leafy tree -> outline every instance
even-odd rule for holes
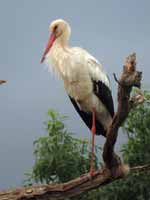
[[[91,148],[87,140],[73,138],[72,133],[68,132],[65,127],[64,120],[67,118],[59,115],[56,111],[50,110],[48,112],[48,119],[45,124],[48,135],[41,137],[34,142],[34,147],[35,163],[31,173],[26,173],[27,177],[25,184],[32,184],[33,182],[50,183],[58,182],[58,183],[67,181],[79,176],[89,170],[89,166],[91,154]],[[98,161],[96,155],[95,157],[96,163],[96,167],[98,167]],[[95,149],[98,151],[98,148]]]

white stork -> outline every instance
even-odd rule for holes
[[[50,25],[50,30],[51,34],[47,45],[42,58],[41,63],[45,60],[50,65],[57,71],[64,83],[64,86],[69,97],[72,103],[79,114],[92,133],[92,152],[90,168],[90,175],[93,176],[94,174],[94,138],[95,134],[100,135],[100,134],[105,135],[108,127],[112,120],[114,113],[114,108],[109,81],[108,77],[104,71],[102,65],[91,55],[85,50],[81,48],[77,47],[69,47],[68,42],[70,37],[71,29],[68,23],[61,19],[53,21]]]

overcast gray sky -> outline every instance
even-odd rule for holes
[[[69,130],[78,133],[77,136],[90,138],[89,132],[74,110],[65,93],[62,82],[53,77],[40,63],[41,56],[49,35],[48,29],[51,21],[58,18],[62,18],[68,21],[72,28],[72,32],[70,44],[73,46],[80,46],[85,48],[103,64],[111,80],[114,98],[116,101],[116,84],[113,79],[112,72],[119,74],[122,68],[122,64],[125,57],[132,51],[136,51],[138,60],[139,69],[143,71],[144,80],[143,85],[148,88],[150,81],[150,63],[149,59],[150,45],[150,0],[125,0],[127,1],[117,0],[113,1],[107,0],[93,0],[89,1],[85,0],[77,0],[73,1],[69,0],[13,0],[0,0],[0,79],[4,79],[9,80],[7,84],[0,87],[0,149],[0,189],[21,184],[24,176],[23,175],[33,164],[33,141],[38,137],[45,134],[43,123],[46,119],[46,113],[49,108],[53,108],[70,117],[68,124]],[[120,136],[118,145],[124,141]]]

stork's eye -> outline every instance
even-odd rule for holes
[[[54,27],[54,31],[56,31],[58,29],[58,25],[55,25]]]

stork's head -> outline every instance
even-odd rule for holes
[[[56,20],[51,23],[49,28],[50,32],[50,36],[46,47],[43,55],[41,60],[41,64],[44,61],[45,57],[50,50],[56,40],[57,40],[63,45],[65,45],[67,42],[69,38],[71,31],[71,29],[68,23],[65,21],[61,19],[58,19]]]

